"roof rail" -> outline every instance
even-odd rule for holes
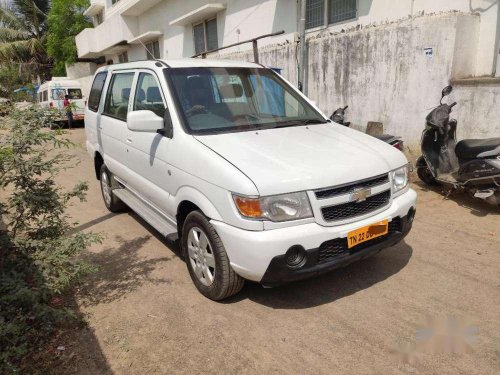
[[[258,47],[257,40],[283,34],[286,32],[283,30],[277,32],[268,34],[262,35],[258,37],[229,45],[214,49],[193,55],[192,58],[195,58],[200,56],[205,59],[207,54],[216,52],[225,49],[248,43],[252,43],[253,47],[254,61],[255,63],[259,63]]]

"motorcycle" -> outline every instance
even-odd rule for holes
[[[399,137],[387,134],[383,134],[381,135],[373,135],[374,137],[379,139],[385,142],[402,151],[403,151],[403,140]],[[338,108],[331,116],[330,120],[350,128],[351,123],[344,121],[345,117],[345,112],[348,106]]]
[[[458,103],[443,104],[443,99],[453,91],[452,86],[447,86],[442,91],[442,95],[439,106],[432,110],[426,117],[426,124],[421,139],[421,149],[422,155],[417,161],[416,165],[418,177],[428,185],[442,185],[471,193],[476,198],[482,199],[491,204],[500,205],[500,138],[478,139],[464,139],[457,143],[456,138],[457,120],[449,118],[453,108]]]

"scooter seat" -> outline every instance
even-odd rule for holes
[[[458,158],[464,160],[477,158],[494,156],[500,154],[500,138],[490,138],[488,139],[468,139],[462,140],[456,144],[455,152]]]

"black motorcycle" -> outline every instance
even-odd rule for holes
[[[495,205],[500,204],[500,138],[480,139],[466,139],[456,143],[456,135],[457,121],[449,118],[452,108],[458,103],[443,104],[443,98],[452,92],[452,86],[448,86],[443,89],[440,105],[431,111],[426,118],[426,125],[421,138],[421,147],[422,155],[417,161],[416,165],[419,178],[428,185],[434,185],[441,184],[456,189],[467,191],[476,197]]]
[[[403,140],[399,137],[387,134],[383,134],[381,135],[373,135],[374,137],[383,141],[402,151],[403,151]],[[348,107],[347,106],[336,109],[329,119],[339,124],[349,127],[352,124],[349,122],[345,122],[345,112]]]

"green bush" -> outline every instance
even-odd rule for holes
[[[92,233],[72,233],[73,226],[66,212],[67,206],[71,199],[85,200],[87,184],[79,181],[70,191],[63,190],[55,181],[56,176],[64,169],[71,167],[71,158],[66,149],[73,146],[61,130],[49,131],[53,121],[53,113],[34,107],[23,111],[15,110],[6,117],[0,119],[0,295],[0,372],[16,372],[25,367],[28,358],[33,358],[33,354],[40,351],[56,328],[73,320],[75,316],[71,311],[51,305],[52,297],[62,293],[94,268],[76,256],[92,244],[100,241],[100,236]]]

